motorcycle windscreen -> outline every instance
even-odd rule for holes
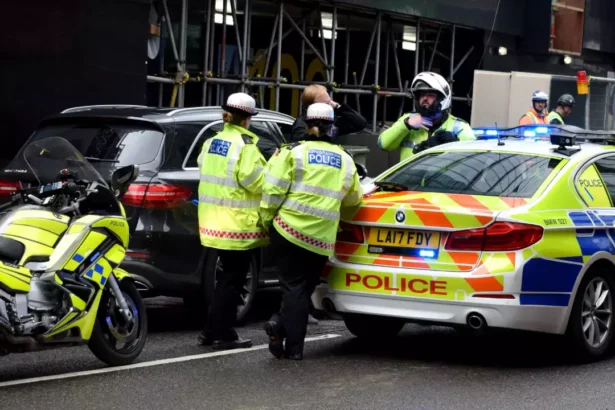
[[[80,152],[69,142],[65,139],[60,137],[50,137],[30,143],[23,151],[23,159],[29,169],[40,185],[43,185],[56,182],[63,176],[71,176],[76,180],[84,180],[90,182],[96,182],[108,186],[104,179]]]

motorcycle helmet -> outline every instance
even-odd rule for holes
[[[546,93],[539,90],[538,90],[534,92],[532,98],[532,102],[548,102],[548,96]]]
[[[564,94],[558,99],[557,104],[559,106],[567,106],[574,107],[575,105],[575,100],[573,96],[569,94]]]
[[[417,75],[412,82],[411,89],[414,99],[415,110],[422,116],[432,117],[450,108],[452,99],[452,93],[448,82],[439,74],[431,72],[422,72]],[[437,94],[437,98],[431,106],[427,107],[422,107],[419,101],[422,93],[429,92]]]

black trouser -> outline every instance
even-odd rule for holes
[[[282,306],[280,312],[272,317],[278,324],[279,329],[286,339],[286,351],[292,353],[302,353],[303,345],[307,330],[308,316],[310,312],[311,296],[320,281],[320,276],[327,261],[327,256],[320,255],[293,244],[280,235],[274,228],[271,232],[271,247],[277,258],[277,263],[280,269],[279,278],[283,294]]]
[[[206,328],[206,333],[211,336],[213,340],[218,340],[231,341],[236,340],[238,336],[233,327],[236,321],[237,313],[237,306],[240,299],[240,292],[244,285],[247,274],[249,269],[252,256],[252,251],[246,250],[237,251],[225,250],[217,250],[219,256],[222,264],[222,272],[221,277],[217,277],[217,283],[212,301],[209,308],[209,313]]]

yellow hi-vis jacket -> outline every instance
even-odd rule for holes
[[[260,212],[263,222],[268,226],[273,221],[274,228],[291,243],[318,254],[332,256],[334,249],[340,218],[349,220],[357,212],[361,203],[363,192],[353,160],[341,147],[325,140],[310,137],[309,139],[287,145],[270,158],[267,167]]]
[[[198,162],[200,170],[199,197],[198,213],[200,237],[203,246],[227,250],[246,250],[268,244],[268,233],[259,219],[259,206],[266,162],[257,147],[258,137],[243,127],[233,125],[226,123],[223,130],[204,143]]]
[[[546,123],[549,124],[559,124],[564,125],[565,123],[563,117],[556,111],[552,111],[547,115],[546,119]]]
[[[406,124],[406,119],[410,117],[419,114],[413,113],[409,113],[398,119],[391,127],[380,134],[378,141],[378,146],[382,149],[388,151],[392,151],[401,147],[400,158],[400,162],[412,156],[414,146],[428,139],[431,134],[427,130],[419,129],[410,129]],[[439,130],[449,131],[458,137],[459,141],[472,140],[476,139],[474,132],[468,123],[449,114],[448,117],[434,133]]]

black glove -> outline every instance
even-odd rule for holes
[[[426,140],[416,145],[413,149],[413,153],[416,154],[430,148],[443,144],[451,142],[459,141],[458,137],[449,131],[442,130],[438,130]]]

